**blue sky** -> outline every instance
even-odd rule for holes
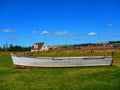
[[[115,41],[120,40],[120,1],[118,0],[0,0],[0,46],[3,46],[6,42],[9,44],[25,46],[30,46],[37,42],[44,42],[48,45],[58,45],[71,44],[92,43],[100,42]]]

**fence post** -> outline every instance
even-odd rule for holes
[[[112,52],[112,63],[114,63],[114,52]]]

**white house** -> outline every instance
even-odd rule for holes
[[[42,42],[43,43],[36,43],[32,46],[31,51],[32,52],[43,51],[47,51],[49,49],[47,45],[46,44]]]

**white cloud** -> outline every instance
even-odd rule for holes
[[[114,24],[110,23],[109,22],[108,27],[113,27],[113,25]]]
[[[41,34],[45,34],[56,35],[78,35],[75,33],[71,33],[67,31],[61,31],[49,32],[45,30],[41,32]]]
[[[92,36],[98,34],[95,32],[91,32],[87,34],[90,36]]]
[[[67,35],[70,34],[66,31],[63,31],[63,32],[58,31],[53,34],[58,35]]]
[[[45,30],[40,33],[42,34],[48,34],[49,32]]]
[[[9,29],[5,29],[1,31],[4,33],[15,32],[17,31]]]
[[[33,34],[37,34],[37,31],[33,30],[35,31],[32,31]]]

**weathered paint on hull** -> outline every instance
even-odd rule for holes
[[[24,57],[20,57],[14,56],[12,55],[13,64],[14,64],[16,68],[34,68],[49,67],[72,67],[87,66],[103,66],[112,65],[112,57],[65,57],[61,58],[63,57],[59,58],[34,58]]]

